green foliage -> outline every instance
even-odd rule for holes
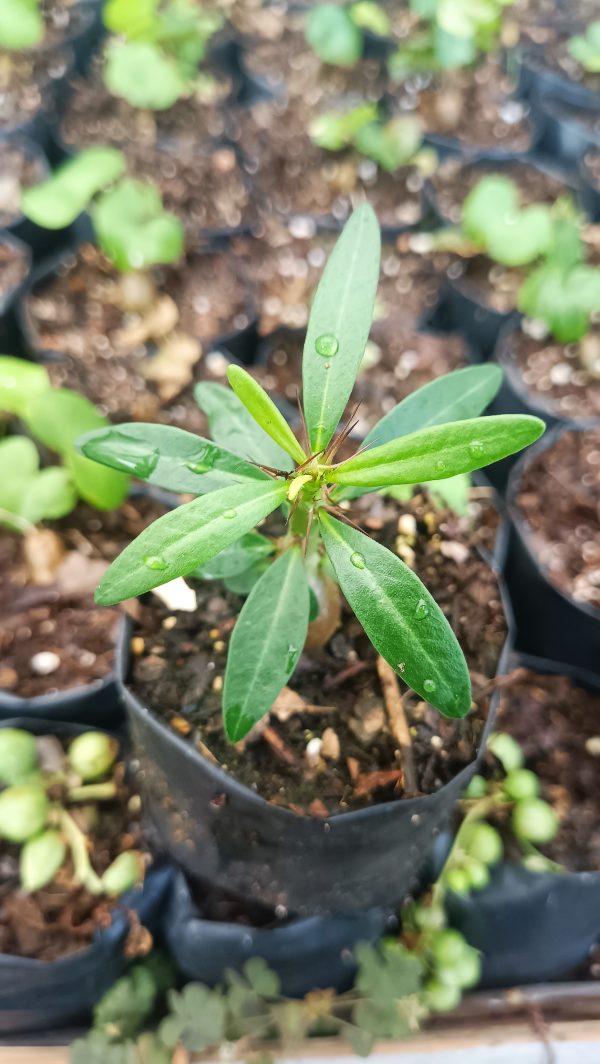
[[[412,74],[448,70],[464,67],[474,63],[482,53],[493,51],[499,44],[504,8],[515,0],[412,0],[411,7],[420,20],[414,31],[390,58],[389,69],[392,77],[400,80],[408,77]]]
[[[69,472],[57,466],[39,470],[39,455],[34,443],[28,437],[10,437],[0,441],[0,467],[2,471],[0,486],[0,525],[4,525],[15,531],[24,531],[44,519],[57,519],[71,512],[77,502],[77,494]]]
[[[491,175],[482,179],[472,190],[464,201],[462,216],[462,228],[468,238],[483,248],[492,259],[506,266],[517,267],[533,262],[546,252],[553,238],[552,209],[542,205],[534,205],[523,209],[519,208],[517,187],[511,179],[498,175]]]
[[[42,42],[45,30],[40,0],[0,0],[0,48],[14,50],[31,49]]]
[[[497,391],[501,378],[496,366],[473,367],[442,378],[399,404],[373,429],[360,453],[338,464],[335,453],[348,436],[349,426],[334,436],[349,399],[368,338],[379,271],[380,237],[373,211],[365,204],[350,219],[331,254],[313,301],[303,356],[304,431],[301,445],[269,397],[244,370],[233,366],[228,373],[234,394],[215,384],[200,384],[195,393],[208,418],[217,444],[197,439],[201,470],[190,469],[190,434],[140,424],[87,435],[79,444],[85,455],[160,483],[189,485],[188,474],[198,473],[198,490],[208,493],[168,514],[146,529],[112,564],[98,588],[97,602],[109,604],[143,593],[180,575],[221,576],[231,590],[248,595],[230,642],[223,701],[226,734],[236,742],[268,711],[293,671],[303,647],[310,613],[309,583],[319,582],[331,570],[377,651],[423,697],[447,716],[464,717],[471,705],[469,674],[462,652],[445,617],[416,575],[386,548],[341,521],[345,516],[336,501],[372,490],[455,478],[521,449],[540,435],[544,423],[527,416],[477,417]],[[251,531],[281,505],[288,520],[287,533],[274,540]],[[240,482],[209,485],[201,479],[218,471],[236,475]]]
[[[353,67],[362,56],[363,46],[363,36],[355,22],[349,9],[335,4],[326,3],[316,5],[309,13],[306,22],[306,40],[317,55],[324,63],[344,67]]]
[[[418,161],[418,155],[422,142],[422,128],[419,119],[413,115],[404,115],[385,121],[379,119],[377,104],[362,104],[347,112],[332,111],[321,114],[312,122],[309,131],[311,138],[315,144],[328,150],[337,151],[352,146],[361,154],[373,160],[382,169],[388,172],[394,172],[402,166]]]
[[[24,214],[38,225],[50,229],[59,229],[70,225],[90,204],[96,195],[122,175],[126,167],[125,156],[116,149],[108,147],[90,147],[82,151],[72,159],[62,164],[50,177],[38,184],[25,189],[22,194],[22,209]]]
[[[596,20],[587,27],[584,34],[572,37],[568,43],[569,52],[581,65],[585,71],[591,74],[600,74],[600,20]]]
[[[222,25],[223,20],[220,14],[204,10],[192,0],[108,0],[103,13],[104,21],[108,30],[122,39],[110,42],[107,51],[104,75],[107,87],[114,94],[120,96],[134,107],[162,110],[170,108],[179,98],[192,92],[198,81],[198,67],[204,56],[209,39]]]
[[[119,270],[144,270],[154,265],[175,262],[180,256],[183,249],[184,232],[182,224],[176,216],[164,210],[160,193],[153,184],[126,178],[116,187],[104,193],[93,205],[91,213],[98,242],[107,256]]]

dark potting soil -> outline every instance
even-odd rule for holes
[[[91,20],[91,8],[89,12],[85,5],[79,5],[71,0],[42,0],[41,9],[44,21],[44,35],[43,40],[39,46],[40,50],[55,49],[66,43],[87,28]]]
[[[356,434],[363,435],[387,412],[410,393],[432,380],[465,365],[467,360],[464,340],[457,334],[441,335],[413,332],[396,328],[396,315],[392,312],[389,317],[374,323],[349,407],[354,410],[357,401],[361,404],[356,416],[359,420]],[[266,390],[285,396],[291,403],[295,403],[300,378],[304,340],[303,334],[286,332],[274,339],[264,366],[256,367],[253,371]]]
[[[579,343],[561,344],[550,336],[541,339],[529,334],[534,325],[526,323],[507,338],[501,360],[509,378],[513,377],[522,390],[524,386],[534,400],[557,416],[574,421],[600,417],[600,329],[594,329]]]
[[[485,176],[501,174],[512,180],[518,186],[520,202],[523,207],[539,203],[553,204],[557,198],[569,191],[560,179],[525,163],[513,163],[500,169],[492,163],[481,165],[466,164],[458,158],[449,158],[441,164],[431,179],[440,213],[456,225],[460,222],[463,201],[472,188]]]
[[[73,514],[52,525],[53,530],[37,534],[35,541],[29,540],[28,552],[23,536],[0,530],[0,614],[2,618],[0,637],[0,689],[25,699],[50,694],[100,680],[110,672],[114,663],[115,636],[120,613],[119,609],[94,606],[93,593],[105,566],[149,523],[165,511],[158,503],[142,498],[126,501],[118,511],[102,513],[80,503]],[[32,573],[50,567],[50,583],[39,585],[33,582]],[[54,557],[64,564],[59,570],[54,567]]]
[[[506,267],[491,260],[484,255],[477,255],[468,259],[455,259],[447,269],[448,277],[455,281],[458,288],[484,307],[491,309],[500,314],[508,314],[516,310],[518,293],[525,275],[523,270]]]
[[[37,114],[48,110],[48,95],[54,88],[53,84],[65,76],[69,63],[69,54],[63,51],[23,52],[11,54],[8,60],[5,52],[4,62],[0,56],[0,133],[7,134],[20,125],[33,119]]]
[[[591,151],[586,154],[584,158],[586,166],[586,177],[592,184],[595,189],[600,192],[600,151]]]
[[[0,227],[7,227],[11,225],[21,217],[21,193],[25,189],[41,180],[44,175],[44,164],[42,158],[29,154],[23,145],[18,142],[6,141],[0,144]]]
[[[0,302],[4,302],[26,277],[29,269],[29,259],[26,247],[13,244],[0,239]]]
[[[499,149],[515,152],[526,152],[531,145],[531,131],[526,104],[509,96],[515,87],[503,73],[500,60],[496,58],[488,58],[475,70],[458,70],[449,72],[434,80],[430,86],[412,97],[408,95],[403,103],[404,107],[412,106],[421,119],[426,133],[455,138],[471,149]]]
[[[192,377],[212,376],[206,357],[214,339],[247,326],[250,319],[246,293],[233,257],[221,252],[193,254],[176,267],[160,269],[153,274],[158,295],[144,315],[123,312],[119,304],[118,274],[97,248],[84,244],[77,253],[66,258],[53,277],[42,283],[26,297],[26,310],[34,344],[39,351],[56,351],[63,357],[48,366],[53,383],[83,392],[107,414],[118,420],[170,420],[167,406],[185,390]],[[161,346],[174,332],[197,343],[190,370],[188,362],[174,355],[159,362]],[[168,296],[164,330],[161,316],[153,328],[159,299]]]
[[[416,224],[421,216],[421,193],[423,179],[415,167],[403,167],[393,174],[383,171],[371,160],[353,151],[329,152],[313,144],[307,130],[314,115],[300,101],[286,102],[269,100],[239,111],[232,122],[231,132],[245,161],[246,170],[254,182],[257,208],[268,219],[274,212],[285,215],[307,214],[317,218],[330,216],[341,223],[347,219],[357,198],[367,196],[383,227],[396,227]]]
[[[26,894],[20,889],[18,848],[2,842],[0,846],[0,953],[49,961],[71,955],[89,946],[96,932],[110,925],[114,911],[122,906],[120,902],[91,894],[74,881],[70,857],[51,883],[41,890]],[[145,849],[139,817],[141,808],[139,798],[124,779],[123,765],[115,770],[118,781],[118,796],[113,800],[96,803],[97,818],[87,818],[84,807],[69,806],[70,812],[92,840],[90,859],[95,870],[100,876],[120,853],[134,849]],[[130,958],[146,954],[152,947],[152,939],[149,932],[132,919],[124,953]],[[54,745],[54,738],[40,738],[39,744],[50,742]]]
[[[600,818],[600,693],[590,693],[575,685],[566,677],[540,674],[526,670],[502,690],[498,721],[499,728],[510,733],[522,746],[529,768],[536,772],[541,781],[543,797],[552,803],[560,819],[560,830],[555,840],[543,849],[545,853],[571,871],[600,870],[600,835],[597,828]]]
[[[198,607],[196,613],[171,613],[151,598],[142,607],[139,625],[132,641],[131,684],[144,703],[201,751],[270,801],[319,817],[404,795],[404,774],[396,743],[389,728],[375,652],[347,605],[340,602],[329,585],[325,607],[309,631],[309,645],[325,640],[325,645],[304,650],[290,683],[277,700],[265,725],[240,747],[227,743],[222,729],[221,696],[228,641],[243,601],[218,582],[196,584]],[[493,542],[498,515],[485,500],[475,503],[472,518],[459,518],[448,510],[436,510],[423,492],[404,505],[373,495],[356,506],[352,515],[375,537],[398,551],[415,568],[450,620],[469,662],[477,710],[462,721],[450,721],[409,691],[402,698],[411,733],[418,792],[432,793],[471,760],[483,726],[506,628],[496,575],[480,558],[475,545]],[[279,519],[273,520],[272,533],[278,532]]]
[[[574,600],[600,609],[600,427],[579,432],[567,431],[561,434],[551,446],[541,449],[527,465],[523,475],[516,501],[527,523],[537,557],[549,580]]]

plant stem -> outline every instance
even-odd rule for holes
[[[407,797],[413,796],[418,793],[417,781],[410,732],[396,675],[392,667],[379,655],[377,661],[377,670],[382,688],[385,707],[392,735],[399,746],[405,778],[405,793]]]
[[[118,792],[115,784],[112,780],[107,782],[85,785],[71,788],[68,793],[68,800],[73,802],[86,801],[105,800],[114,798]]]
[[[60,825],[69,845],[73,862],[75,877],[90,893],[97,894],[102,893],[102,884],[91,864],[88,849],[88,841],[86,837],[66,810],[61,809],[59,815]]]
[[[26,519],[18,515],[12,513],[4,508],[0,507],[0,522],[5,523],[23,533],[33,531],[35,530],[35,526]]]

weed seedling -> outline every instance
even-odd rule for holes
[[[239,741],[268,710],[294,670],[304,646],[311,612],[310,581],[316,582],[324,566],[330,569],[376,650],[422,696],[447,716],[460,717],[470,711],[471,693],[468,668],[448,621],[418,577],[398,557],[357,528],[347,508],[354,498],[384,487],[443,479],[467,473],[522,449],[541,435],[544,422],[529,416],[478,417],[500,386],[497,367],[473,367],[439,379],[399,403],[371,431],[355,455],[343,461],[339,455],[354,426],[352,414],[340,433],[335,432],[348,402],[368,339],[379,273],[380,235],[374,212],[366,203],[353,213],[331,254],[313,301],[303,355],[303,428],[300,440],[267,394],[244,369],[231,365],[227,376],[233,392],[209,384],[207,404],[216,443],[168,426],[130,424],[90,434],[78,442],[84,455],[171,489],[201,496],[154,522],[108,568],[96,595],[98,603],[116,603],[207,566],[240,573],[268,554],[275,557],[255,583],[241,611],[230,642],[223,694],[224,727],[230,740]],[[279,506],[284,510],[288,530],[276,540],[252,531]],[[223,425],[230,450],[221,443]],[[198,392],[203,403],[206,384]]]
[[[402,80],[415,74],[432,73],[465,67],[474,63],[483,54],[491,52],[499,46],[504,10],[515,0],[483,0],[475,4],[470,0],[410,0],[410,7],[418,18],[414,31],[390,58],[388,62],[390,74],[394,79]]]
[[[377,104],[365,103],[345,112],[331,111],[325,112],[314,119],[309,128],[310,137],[316,145],[330,151],[339,151],[353,147],[359,154],[371,159],[384,171],[392,173],[404,166],[413,165],[425,172],[431,172],[435,167],[435,154],[431,149],[423,148],[421,123],[416,116],[406,115],[388,119],[381,118]]]

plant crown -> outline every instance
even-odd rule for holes
[[[399,81],[416,73],[425,73],[459,68],[473,64],[481,53],[491,52],[498,46],[504,8],[512,4],[513,0],[410,0],[411,9],[419,19],[407,42],[402,44],[389,58],[388,63],[391,76]]]
[[[125,177],[126,161],[121,151],[108,147],[90,147],[59,167],[48,179],[22,192],[22,208],[25,215],[39,225],[51,229],[60,229],[72,224],[82,212],[89,210],[98,243],[105,254],[119,271],[144,270],[154,265],[175,262],[182,254],[184,239],[183,226],[177,217],[164,209],[159,191],[152,183]]]
[[[115,95],[122,97],[133,107],[155,110],[168,109],[179,99],[201,89],[202,81],[198,68],[205,55],[207,43],[223,23],[223,16],[216,11],[207,11],[191,0],[108,0],[103,11],[104,22],[108,30],[121,39],[110,41],[107,49],[104,73],[106,86]],[[207,75],[203,75],[205,81],[212,81]]]
[[[264,569],[245,602],[231,637],[223,693],[224,726],[230,740],[240,740],[267,711],[295,668],[305,642],[311,611],[310,584],[315,592],[325,558],[374,647],[410,686],[447,716],[463,717],[472,705],[468,668],[450,625],[421,581],[398,557],[345,520],[348,500],[381,488],[448,478],[470,472],[515,452],[537,439],[545,427],[538,418],[526,416],[478,417],[496,392],[501,378],[496,366],[482,366],[461,370],[424,387],[401,402],[374,427],[355,456],[341,462],[337,453],[352,429],[352,415],[339,436],[335,432],[350,397],[369,333],[379,273],[380,233],[372,208],[365,203],[354,212],[336,243],[314,296],[303,354],[303,431],[301,443],[263,388],[242,367],[229,366],[230,392],[215,384],[199,384],[196,395],[208,415],[215,443],[169,426],[128,424],[88,435],[77,444],[84,455],[176,491],[195,493],[200,497],[163,516],[141,534],[109,567],[96,594],[99,604],[118,602],[205,567],[222,576],[260,563]],[[280,506],[287,515],[287,534],[274,541],[252,530]],[[269,553],[276,559],[263,567]]]
[[[44,519],[57,519],[71,512],[79,497],[98,509],[111,509],[119,506],[128,492],[128,478],[120,472],[101,467],[82,456],[75,448],[74,441],[83,432],[106,427],[109,423],[86,398],[66,389],[52,389],[45,367],[9,356],[0,356],[0,411],[17,416],[37,441],[61,457],[62,465],[39,469],[39,454],[34,442],[27,436],[10,436],[0,441],[0,523],[22,532]]]

